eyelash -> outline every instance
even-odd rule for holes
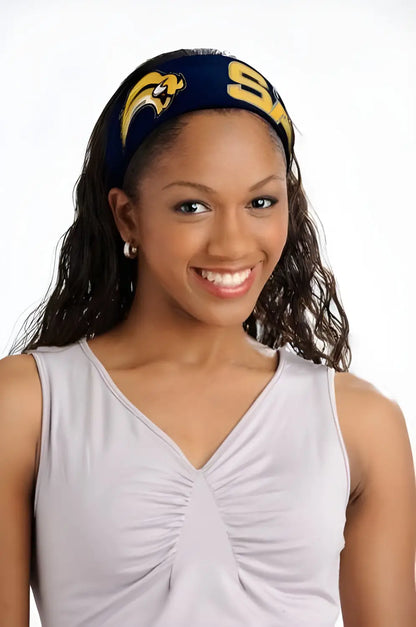
[[[198,201],[193,200],[189,200],[181,203],[174,208],[174,212],[181,213],[184,215],[200,215],[200,213],[193,213],[191,212],[187,213],[181,211],[181,208],[186,205],[197,204],[206,206],[204,204]],[[275,198],[271,197],[255,197],[251,202],[258,200],[266,200],[271,203],[268,207],[262,208],[264,207],[256,207],[253,209],[269,209],[279,201]]]

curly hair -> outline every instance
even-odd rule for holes
[[[82,171],[75,187],[75,220],[63,235],[56,280],[51,295],[52,280],[42,301],[23,323],[21,340],[16,339],[9,352],[26,352],[41,346],[64,346],[85,337],[90,338],[106,332],[126,318],[133,300],[137,281],[137,265],[123,255],[123,241],[116,226],[108,201],[108,192],[111,187],[105,161],[108,127],[114,104],[120,96],[158,63],[187,54],[225,54],[215,49],[180,49],[159,55],[143,63],[123,81],[103,110],[89,139]],[[317,228],[308,211],[308,201],[303,188],[299,165],[293,149],[292,164],[287,176],[289,215],[288,236],[280,258],[259,296],[252,313],[242,324],[245,332],[258,341],[274,349],[288,343],[297,354],[316,363],[324,363],[338,371],[348,371],[351,361],[351,350],[348,342],[349,324],[338,294],[334,274],[322,263]],[[150,133],[139,146],[125,174],[123,188],[127,194],[136,180],[149,168],[162,147],[167,150],[179,135],[185,123],[184,116],[179,116],[164,123]],[[272,134],[280,142],[273,128],[268,125]]]

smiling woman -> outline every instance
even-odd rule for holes
[[[77,188],[75,219],[64,236],[56,286],[33,317],[31,329],[0,363],[0,507],[0,624],[16,624],[28,615],[28,583],[32,588],[44,627],[142,625],[158,627],[232,625],[243,627],[334,627],[341,603],[345,627],[412,627],[416,613],[413,574],[416,519],[416,495],[410,446],[401,410],[368,383],[349,373],[348,321],[337,294],[335,277],[322,263],[315,226],[311,220],[294,149],[294,129],[282,100],[273,85],[250,65],[213,49],[168,52],[145,62],[124,80],[104,109],[92,133]]]
[[[248,311],[242,327],[250,336],[272,348],[289,342],[300,355],[317,363],[323,359],[336,370],[347,370],[351,360],[348,338],[349,324],[338,295],[334,275],[322,264],[316,228],[308,212],[308,205],[302,186],[299,166],[293,149],[294,130],[281,100],[276,96],[274,106],[270,94],[276,91],[264,77],[249,66],[220,54],[200,54],[193,55],[179,51],[163,54],[143,64],[125,80],[107,104],[91,136],[82,173],[76,189],[76,218],[64,237],[59,263],[58,282],[53,292],[28,319],[24,327],[28,327],[30,318],[32,333],[26,332],[26,344],[15,342],[10,352],[33,349],[43,344],[67,345],[82,336],[101,335],[125,319],[137,294],[138,266],[126,260],[121,245],[130,235],[120,231],[111,215],[108,195],[115,183],[132,200],[136,199],[140,180],[144,186],[149,171],[153,181],[157,178],[155,169],[173,161],[170,147],[174,147],[175,164],[179,154],[183,155],[186,128],[200,120],[205,126],[205,137],[201,126],[199,132],[204,145],[197,150],[192,142],[186,148],[189,159],[173,170],[165,182],[167,187],[184,178],[184,167],[198,155],[199,168],[192,180],[194,189],[212,194],[216,185],[207,185],[207,167],[213,168],[212,159],[221,170],[223,163],[232,164],[237,158],[235,170],[229,174],[230,184],[248,180],[240,164],[244,162],[248,170],[255,159],[253,142],[247,141],[245,148],[234,141],[243,142],[237,131],[227,140],[227,129],[232,118],[246,121],[250,139],[258,143],[257,130],[270,154],[275,146],[273,167],[263,156],[258,178],[250,174],[249,182],[256,186],[260,179],[273,174],[284,185],[289,214],[287,239],[278,263],[269,276],[252,311]],[[167,81],[168,71],[177,58],[188,61],[207,57],[226,64],[226,73],[222,79],[225,90],[231,81],[230,74],[243,81],[237,95],[245,94],[248,101],[236,98],[225,101],[218,96],[218,85],[212,87],[209,95],[213,104],[194,102],[197,96],[174,109],[181,92],[154,106],[164,114],[157,115],[147,101],[155,83],[143,83],[145,77],[150,81]],[[144,96],[136,102],[138,109],[124,149],[120,142],[117,120],[129,92]],[[214,125],[229,154],[221,155],[223,148],[213,145],[209,156],[206,141]],[[197,88],[207,77],[190,67]],[[175,196],[180,207],[184,202],[196,202],[188,196]],[[264,110],[266,106],[280,115],[280,124]],[[241,76],[228,68],[234,63],[242,65]],[[166,64],[164,73],[150,71],[162,67],[162,61]],[[292,163],[296,163],[297,175],[292,171]],[[245,193],[255,190],[246,185]],[[275,171],[280,156],[279,172]],[[212,115],[211,130],[207,126]]]

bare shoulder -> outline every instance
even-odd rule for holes
[[[387,429],[402,431],[402,436],[407,434],[406,423],[402,412],[397,402],[387,397],[372,383],[350,372],[335,372],[334,383],[337,411],[342,432],[350,460],[351,472],[351,499],[355,498],[361,494],[369,477],[369,468],[373,457],[380,448]]]
[[[36,364],[32,355],[28,354],[20,354],[16,355],[10,355],[0,359],[0,393],[2,402],[13,402],[13,400],[17,400],[21,408],[29,405],[35,400],[40,401],[41,387]],[[23,397],[19,395],[23,393]]]
[[[335,372],[334,382],[337,405],[338,401],[341,407],[346,428],[350,427],[359,436],[369,435],[375,428],[374,437],[381,435],[378,428],[387,421],[394,420],[403,424],[404,417],[397,402],[383,394],[374,384],[352,373],[346,372]]]
[[[15,451],[18,450],[32,461],[34,473],[41,426],[42,408],[42,391],[36,364],[34,359],[30,354],[9,355],[0,360],[0,427],[3,432],[16,435]],[[17,443],[21,445],[19,449],[16,448]]]
[[[347,391],[351,392],[354,391],[358,393],[371,392],[381,393],[372,383],[362,378],[351,372],[335,372],[335,384],[336,388],[340,391]]]

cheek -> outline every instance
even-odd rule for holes
[[[277,215],[275,220],[271,221],[267,226],[263,235],[268,244],[268,248],[276,251],[276,253],[280,253],[286,243],[288,232],[288,227],[289,223],[287,210],[284,210]]]
[[[172,277],[178,274],[178,270],[183,271],[184,265],[188,265],[197,252],[201,243],[198,238],[198,234],[195,229],[187,228],[181,228],[177,226],[156,223],[148,224],[142,229],[142,252],[153,272],[160,276]]]

